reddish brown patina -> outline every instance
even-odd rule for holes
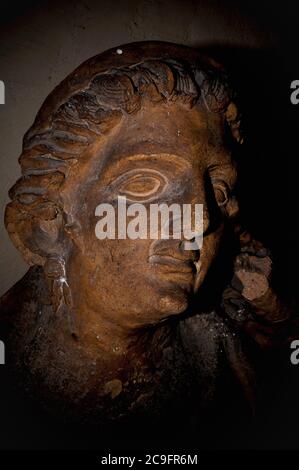
[[[218,397],[218,388],[225,390],[229,381],[220,382],[227,373],[252,407],[255,401],[256,373],[245,341],[254,338],[259,346],[271,347],[280,336],[281,326],[289,323],[290,313],[279,301],[271,286],[271,261],[268,251],[240,227],[234,189],[237,178],[237,165],[232,156],[230,143],[241,145],[240,120],[234,95],[225,73],[219,65],[194,49],[167,43],[145,42],[122,46],[108,51],[87,61],[66,78],[47,98],[25,138],[20,160],[22,176],[10,191],[11,201],[6,210],[6,227],[14,244],[31,267],[26,275],[1,299],[2,317],[10,365],[21,383],[47,407],[55,412],[92,421],[149,416],[164,420],[178,402],[183,414],[196,413]],[[199,203],[204,205],[204,234],[202,250],[182,250],[182,240],[123,239],[99,240],[95,235],[95,208],[102,202],[114,205],[119,192],[144,203]]]

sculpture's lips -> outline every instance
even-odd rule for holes
[[[149,259],[155,259],[156,256],[163,259],[179,261],[189,263],[193,263],[198,261],[200,256],[200,250],[192,250],[184,249],[184,241],[173,239],[168,240],[160,239],[154,241],[150,247],[149,254]]]
[[[159,265],[165,272],[172,273],[178,273],[194,274],[196,271],[195,265],[193,260],[177,258],[169,255],[151,255],[149,258],[149,263],[152,265]]]
[[[172,240],[158,240],[154,241],[150,248],[149,257],[149,264],[157,276],[164,278],[165,281],[172,283],[174,282],[184,286],[191,290],[194,286],[197,270],[197,263],[200,257],[200,250],[195,250],[197,251],[183,249],[182,242],[174,239]]]

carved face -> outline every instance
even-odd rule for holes
[[[75,244],[68,262],[68,280],[80,289],[74,292],[76,302],[95,312],[100,311],[102,316],[123,326],[134,327],[155,323],[171,315],[181,313],[187,308],[190,295],[200,287],[211,263],[216,255],[230,198],[230,191],[235,181],[235,170],[228,151],[223,142],[223,120],[218,114],[205,113],[195,107],[190,110],[173,103],[155,105],[148,102],[137,114],[124,116],[120,122],[100,145],[93,147],[91,159],[82,164],[80,172],[75,169],[69,173],[67,184],[62,195],[79,227],[73,237]],[[184,250],[183,240],[123,239],[113,239],[99,240],[94,233],[98,219],[95,215],[95,209],[101,203],[108,203],[116,206],[118,195],[125,195],[129,203],[141,202],[146,206],[152,203],[204,204],[204,236],[202,250]]]

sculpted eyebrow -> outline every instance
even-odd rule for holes
[[[133,162],[148,163],[161,162],[163,159],[167,165],[171,166],[175,165],[178,169],[185,170],[191,167],[191,163],[187,160],[182,157],[175,154],[166,153],[141,154],[129,155],[120,160],[116,161],[117,162],[111,164],[107,170],[112,171],[115,166],[119,169],[120,165],[124,165],[127,163]]]

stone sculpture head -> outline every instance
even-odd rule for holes
[[[33,125],[26,135],[20,160],[22,176],[10,191],[11,202],[6,209],[6,227],[15,245],[29,265],[41,266],[52,290],[52,302],[55,310],[65,305],[72,310],[73,306],[99,313],[110,322],[129,328],[154,324],[170,316],[186,310],[191,293],[199,289],[217,252],[226,219],[234,215],[237,209],[232,196],[236,177],[235,167],[231,154],[230,139],[240,140],[238,112],[224,73],[219,66],[202,57],[193,49],[166,43],[147,42],[128,45],[108,51],[85,62],[61,83],[45,101]],[[96,218],[95,209],[101,202],[115,205],[119,194],[125,195],[130,202],[157,203],[201,203],[204,208],[204,233],[202,250],[183,250],[184,240],[120,239],[99,240],[95,235]]]

